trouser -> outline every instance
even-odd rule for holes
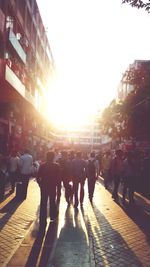
[[[41,193],[40,208],[40,215],[39,217],[40,221],[40,225],[46,225],[47,215],[47,209],[48,199],[49,201],[49,208],[48,206],[50,218],[52,219],[56,218],[58,211],[57,212],[56,197],[56,187],[52,187],[50,191],[48,191],[44,188],[40,188]]]
[[[1,203],[4,198],[5,192],[5,178],[4,180],[2,176],[2,180],[0,176],[0,201]]]
[[[60,201],[61,193],[61,181],[59,182],[58,183],[56,187],[56,195],[57,203],[61,202]]]
[[[27,191],[29,182],[30,175],[28,174],[23,174],[21,175],[22,177],[21,181],[22,183],[22,199],[26,199],[27,195]]]
[[[95,187],[96,179],[95,177],[91,178],[88,178],[88,191],[89,199],[92,200],[94,192]]]
[[[77,208],[79,201],[79,199],[81,204],[83,203],[84,195],[84,188],[85,180],[79,181],[80,180],[76,180],[74,181],[73,182],[73,186],[74,202],[76,203],[74,203]],[[79,184],[80,186],[79,198],[78,200],[78,196]]]
[[[118,190],[121,178],[119,175],[117,176],[115,176],[113,182],[114,180],[114,187],[112,195],[115,199],[116,198],[118,197]]]
[[[123,200],[125,200],[127,193],[128,190],[129,203],[132,203],[133,202],[135,187],[134,182],[132,177],[128,178],[128,179],[124,181],[123,186]]]
[[[104,183],[106,189],[108,187],[109,179],[109,169],[104,169]]]
[[[11,189],[13,192],[15,188],[16,178],[16,172],[10,172],[10,176],[9,176],[11,185]]]
[[[69,182],[70,181],[65,181],[64,179],[63,183],[65,190],[65,197],[68,204],[69,204],[71,199],[72,199],[72,191],[73,191],[72,187]]]

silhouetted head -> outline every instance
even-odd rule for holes
[[[55,154],[53,151],[48,151],[46,155],[46,156],[48,162],[53,162]]]
[[[115,151],[117,157],[121,158],[123,155],[123,151],[119,149],[117,151],[116,149],[116,153]]]
[[[74,155],[75,157],[74,153],[75,154],[73,150],[69,152],[68,156],[70,159],[74,159]]]
[[[76,157],[81,158],[82,154],[81,151],[79,151],[76,153]]]
[[[30,150],[29,149],[25,149],[24,152],[24,154],[30,154]]]
[[[68,154],[67,151],[63,150],[62,152],[61,150],[61,154],[62,158],[67,158]]]
[[[106,151],[106,156],[110,156],[111,154],[110,150]]]
[[[90,154],[91,158],[95,158],[95,152],[93,150]]]

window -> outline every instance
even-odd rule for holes
[[[13,29],[14,24],[14,20],[11,16],[7,16],[6,19],[6,29],[10,28]]]

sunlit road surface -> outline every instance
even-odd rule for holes
[[[90,267],[90,256],[89,241],[85,223],[81,209],[74,209],[73,206],[67,207],[66,208],[66,203],[61,202],[60,209],[58,233],[57,234],[57,241],[56,248],[54,254],[55,255],[51,255],[51,260],[49,262],[48,266],[53,266],[66,267],[77,266]]]
[[[149,216],[137,205],[131,207],[127,204],[126,206],[122,206],[121,202],[117,203],[113,201],[109,192],[104,189],[104,187],[97,183],[93,205],[91,205],[87,198],[87,191],[86,194],[83,210],[79,209],[78,215],[77,217],[79,221],[83,219],[85,223],[89,239],[89,244],[90,262],[91,266],[102,267],[107,266],[114,267],[130,267],[128,266],[137,267],[150,267],[150,248],[149,243],[150,239],[150,229],[149,231],[150,220]],[[73,241],[71,244],[75,242],[72,235],[72,231],[69,233],[73,225],[74,210],[72,208],[66,211],[66,224],[68,228],[65,225],[59,238],[54,255],[54,260],[50,266],[58,267],[67,266],[89,266],[79,260],[75,262],[73,254],[77,252],[78,256],[86,259],[86,255],[82,253],[82,257],[77,251],[69,242]],[[86,231],[82,229],[82,236],[86,236]],[[87,253],[87,245],[85,245],[85,250]],[[76,232],[80,231],[77,227]],[[77,242],[73,245],[77,245]]]
[[[150,265],[150,248],[149,244],[150,238],[150,220],[149,216],[142,211],[143,210],[136,205],[131,208],[127,204],[124,208],[120,203],[115,203],[111,197],[111,194],[97,181],[93,204],[92,206],[88,200],[87,193],[87,189],[86,187],[83,209],[79,206],[78,210],[74,210],[73,206],[67,207],[63,194],[62,196],[59,211],[59,217],[57,221],[48,223],[45,235],[39,238],[37,234],[38,224],[36,220],[33,227],[25,237],[19,248],[6,266],[9,267],[35,267],[33,266],[42,267],[86,267],[90,266],[95,267],[149,267]],[[37,198],[37,210],[38,208],[38,203],[39,191],[34,187],[34,203]],[[31,187],[29,198],[31,204],[31,198],[33,194]],[[10,244],[11,238],[9,235],[7,245],[5,240],[5,246]],[[28,200],[24,202],[24,210],[25,208],[25,202],[28,203]],[[38,218],[38,214],[36,214],[36,218]]]

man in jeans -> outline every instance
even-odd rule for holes
[[[56,200],[56,188],[60,181],[60,167],[58,163],[54,162],[54,157],[55,155],[53,151],[49,151],[48,153],[47,151],[47,157],[46,162],[41,165],[38,172],[37,177],[37,181],[40,187],[41,198],[40,203],[40,213],[39,220],[40,228],[41,232],[46,227],[47,219],[47,208],[48,198],[49,200],[49,209],[50,219],[52,220],[56,219],[58,214]]]
[[[22,199],[26,199],[27,195],[27,191],[30,175],[31,177],[31,171],[33,162],[33,158],[28,149],[27,149],[23,152],[25,153],[21,156],[20,157],[19,164],[21,176],[22,186]]]
[[[84,193],[84,187],[86,176],[85,170],[86,166],[86,164],[85,160],[82,159],[82,155],[81,152],[77,152],[76,157],[77,158],[73,159],[72,164],[73,182],[73,186],[74,202],[74,207],[77,208],[78,206],[79,201],[81,206],[83,205]],[[78,196],[79,184],[80,186],[80,191],[79,198],[78,200]]]
[[[19,174],[17,173],[19,166],[19,157],[17,155],[17,151],[13,150],[11,154],[11,157],[10,157],[8,162],[9,176],[10,181],[11,185],[11,189],[10,193],[13,193],[15,189],[16,177]]]
[[[97,159],[95,157],[95,152],[93,152],[95,151],[91,152],[90,157],[87,164],[86,171],[88,183],[88,193],[90,202],[92,202],[93,198],[93,197],[95,186],[96,181],[98,177],[99,164]]]
[[[114,186],[112,194],[112,198],[115,200],[118,200],[118,190],[122,176],[123,176],[123,166],[124,162],[123,155],[123,151],[121,150],[117,150],[116,152],[116,156],[112,161],[111,168],[110,172],[111,170],[111,175],[113,180]]]

